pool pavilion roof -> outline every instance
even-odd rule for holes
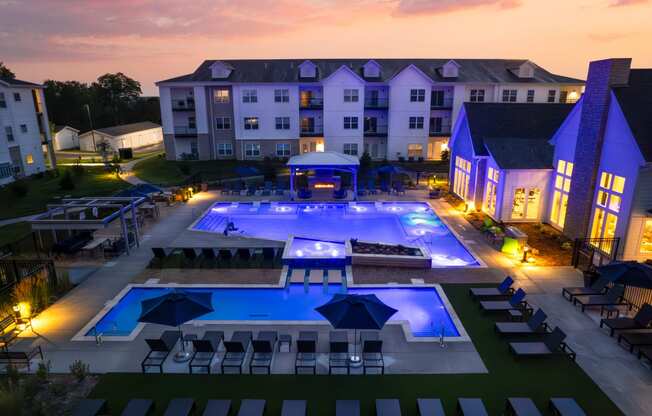
[[[311,152],[291,157],[287,163],[288,166],[298,168],[304,167],[327,168],[348,167],[350,168],[359,166],[359,161],[358,157],[331,151],[327,151],[323,152]]]

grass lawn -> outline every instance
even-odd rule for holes
[[[11,185],[0,189],[0,200],[5,201],[0,207],[0,219],[13,218],[43,212],[46,208],[46,204],[54,202],[54,199],[69,195],[73,197],[94,196],[109,196],[122,189],[131,186],[112,174],[106,172],[100,167],[86,167],[84,174],[80,176],[72,175],[76,187],[71,190],[62,190],[59,185],[61,177],[51,177],[45,174],[42,178],[30,177],[19,181],[27,185],[27,194],[21,197],[16,196],[12,190]],[[61,173],[70,168],[60,167]]]
[[[112,414],[118,414],[130,398],[150,398],[156,400],[156,414],[162,414],[170,399],[176,397],[194,397],[201,411],[207,399],[232,399],[236,411],[242,398],[261,398],[267,400],[267,414],[280,414],[282,399],[308,399],[308,413],[312,415],[334,415],[335,399],[357,399],[361,401],[363,415],[374,414],[374,398],[400,398],[403,414],[416,415],[416,398],[431,397],[442,399],[447,414],[454,414],[456,399],[460,397],[482,397],[490,414],[502,414],[506,397],[531,397],[540,409],[545,412],[549,397],[574,397],[588,414],[617,415],[622,414],[584,372],[581,368],[565,357],[517,360],[508,352],[506,341],[498,337],[493,330],[494,317],[482,315],[476,303],[470,300],[466,285],[444,285],[445,291],[489,370],[489,374],[453,375],[330,376],[297,376],[291,375],[255,376],[156,374],[109,374],[102,376],[90,397],[108,399]]]

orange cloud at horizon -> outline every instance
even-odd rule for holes
[[[103,73],[121,71],[140,81],[146,95],[156,95],[155,81],[191,72],[205,59],[252,58],[424,57],[439,58],[528,58],[554,73],[583,78],[589,61],[609,57],[632,57],[634,67],[652,67],[651,38],[652,4],[647,0],[551,0],[544,2],[533,0],[334,0],[197,0],[192,2],[141,0],[62,0],[34,1],[0,0],[0,59],[23,79],[38,81],[46,79],[92,81]]]

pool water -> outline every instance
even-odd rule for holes
[[[429,252],[434,267],[477,266],[479,263],[459,241],[426,203],[412,202],[364,202],[355,204],[335,203],[266,203],[255,205],[251,203],[215,203],[191,228],[192,230],[222,233],[227,223],[232,222],[236,230],[229,234],[272,240],[286,241],[290,235],[326,241],[343,241],[354,238],[364,241],[418,246],[423,247]]]
[[[182,288],[189,292],[208,292],[212,294],[213,312],[202,316],[197,320],[214,321],[325,321],[315,308],[329,301],[335,293],[342,293],[342,285],[307,285],[307,293],[304,284],[292,284],[285,288]],[[436,289],[432,287],[414,288],[348,288],[347,294],[374,294],[386,304],[399,310],[389,321],[403,320],[408,321],[412,334],[416,337],[437,337],[444,333],[444,337],[459,337],[460,334]],[[128,336],[138,325],[137,319],[141,312],[141,301],[162,295],[172,290],[171,288],[156,288],[134,287],[129,290],[108,313],[103,316],[96,324],[96,331],[104,336]],[[91,336],[95,335],[95,330],[91,329],[86,335]]]

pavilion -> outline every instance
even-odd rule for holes
[[[290,168],[290,194],[294,199],[294,187],[295,177],[298,172],[310,170],[319,171],[328,173],[334,171],[349,172],[352,176],[354,199],[357,199],[357,172],[360,164],[358,157],[331,151],[324,152],[313,152],[305,153],[291,157],[286,165]]]

